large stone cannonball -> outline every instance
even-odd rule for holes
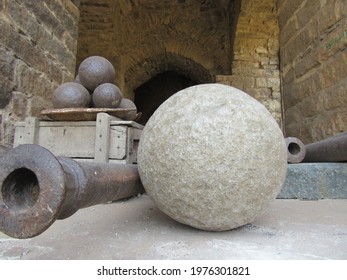
[[[96,87],[104,83],[114,83],[116,75],[115,70],[113,66],[110,61],[103,57],[99,56],[90,56],[82,61],[78,69],[78,76],[80,83],[90,91],[93,92]]]
[[[178,92],[165,101],[153,114],[144,128],[138,148],[138,166],[141,179],[146,191],[159,208],[165,213],[177,221],[204,230],[219,231],[232,229],[249,223],[266,210],[269,204],[278,194],[284,181],[287,167],[287,151],[283,135],[277,123],[263,105],[245,93],[235,88],[219,84],[205,84],[187,88]]]

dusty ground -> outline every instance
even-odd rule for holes
[[[25,240],[17,240],[0,233],[0,259],[258,259],[347,259],[347,200],[340,199],[336,200],[303,201],[297,200],[277,200],[272,203],[266,213],[258,217],[253,223],[234,230],[223,232],[207,232],[195,229],[178,223],[159,211],[146,194],[129,200],[105,205],[100,205],[81,210],[68,219],[55,222],[52,227],[38,237]]]

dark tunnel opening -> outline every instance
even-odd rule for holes
[[[138,111],[142,113],[141,118],[137,121],[144,126],[146,123],[157,108],[166,100],[171,96],[177,92],[188,87],[198,84],[197,82],[185,76],[174,71],[166,71],[158,74],[140,86],[135,90],[135,103],[137,107]]]

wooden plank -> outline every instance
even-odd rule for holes
[[[58,127],[65,126],[63,127],[69,126],[76,127],[76,126],[80,127],[89,126],[95,126],[97,122],[93,121],[40,121],[39,123],[39,127]]]
[[[112,159],[116,159],[120,160],[125,158],[127,154],[127,134],[128,128],[125,126],[111,126],[110,129],[110,134],[111,132],[110,139],[110,143],[109,158]]]
[[[25,144],[24,134],[25,128],[24,122],[23,125],[16,125],[15,128],[14,143],[13,147],[16,147],[20,145]]]
[[[104,113],[100,113],[98,114],[97,115],[96,125],[95,142],[95,156],[94,161],[97,162],[108,162],[110,145],[110,124],[111,118],[108,114]]]
[[[38,144],[48,149],[54,154],[58,156],[76,157],[87,158],[94,158],[95,136],[95,126],[88,126],[84,127],[74,126],[54,126],[52,127],[41,127],[39,135]]]
[[[36,143],[46,148],[57,156],[66,156],[81,161],[113,162],[124,163],[136,163],[137,159],[137,148],[143,126],[135,122],[122,120],[104,113],[99,113],[96,121],[40,121],[36,118],[26,119],[26,121],[17,123],[15,129],[14,147],[26,143]]]
[[[136,163],[137,163],[137,152],[139,141],[141,134],[142,131],[143,130],[132,127],[129,129],[127,140],[128,149],[127,154],[127,163],[131,164]]]
[[[38,119],[35,117],[27,117],[25,120],[25,125],[23,139],[24,142],[30,144],[37,144],[38,134]]]
[[[142,130],[144,127],[144,126],[133,121],[117,120],[113,120],[112,122],[112,119],[110,124],[111,126],[116,125],[123,125],[125,126],[137,128]]]

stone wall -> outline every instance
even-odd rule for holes
[[[234,86],[248,93],[266,106],[282,129],[282,102],[280,86],[279,59],[279,28],[277,18],[277,13],[275,0],[241,0],[240,13],[238,17],[234,42],[232,68],[232,75],[224,76],[220,75],[216,77],[217,82]]]
[[[281,69],[283,77],[283,90],[285,117],[285,125],[287,136],[293,136],[298,137],[306,143],[317,141],[333,135],[339,132],[347,130],[347,19],[347,1],[343,0],[277,0],[280,29]]]
[[[133,98],[134,90],[158,74],[168,71],[173,71],[198,83],[217,81],[240,88],[259,100],[268,108],[280,125],[284,125],[287,136],[295,136],[307,143],[322,139],[347,129],[347,51],[347,2],[343,0],[177,0],[152,0],[140,1],[118,0],[64,0],[38,1],[0,0],[0,27],[2,32],[0,42],[0,142],[11,142],[13,137],[13,124],[30,115],[38,115],[41,110],[51,106],[51,93],[59,84],[74,79],[76,66],[87,56],[98,54],[107,57],[114,65],[118,74],[117,82],[127,97]],[[281,64],[282,83],[280,81],[279,60]]]
[[[77,64],[83,59],[91,55],[101,55],[109,59],[115,67],[117,72],[117,82],[126,97],[133,98],[133,91],[159,73],[167,71],[174,71],[198,82],[212,82],[215,74],[230,74],[231,49],[229,17],[230,13],[230,1],[220,0],[207,1],[193,0],[160,1],[156,0],[138,1],[121,0],[117,1],[109,0],[84,0],[81,4],[81,18],[79,28],[79,34]]]
[[[79,1],[61,0],[40,1],[36,0],[30,1],[0,0],[0,28],[1,32],[0,47],[0,137],[0,141],[9,143],[13,141],[14,124],[29,115],[36,116],[42,109],[51,107],[51,94],[56,87],[63,82],[72,80],[74,76],[76,51],[78,32],[79,10]]]

